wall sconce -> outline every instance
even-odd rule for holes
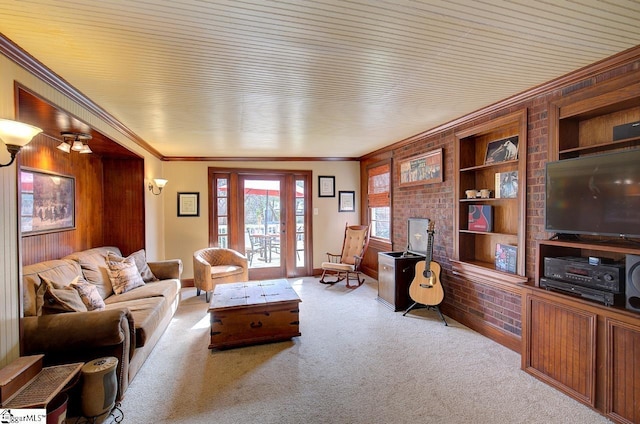
[[[85,133],[61,132],[61,136],[63,137],[63,141],[57,146],[58,149],[63,151],[66,153],[70,153],[71,150],[76,151],[81,154],[92,153],[92,151],[86,142],[84,141],[92,139],[92,135]]]
[[[5,144],[7,149],[11,156],[11,160],[5,164],[0,164],[0,167],[10,166],[14,161],[16,156],[20,150],[32,140],[34,136],[42,132],[41,129],[30,125],[15,121],[4,119],[0,119],[0,138]]]
[[[157,186],[159,190],[156,194],[153,189],[153,183],[149,182],[148,186],[148,190],[152,192],[152,194],[157,195],[159,195],[162,191],[162,190],[165,186],[167,184],[168,180],[159,178],[153,180],[156,186]]]

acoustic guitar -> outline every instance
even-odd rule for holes
[[[409,288],[409,292],[410,296],[416,303],[428,306],[437,306],[444,300],[444,290],[440,281],[440,277],[441,269],[440,265],[432,260],[433,252],[434,222],[430,221],[428,226],[427,233],[428,237],[427,242],[427,249],[425,261],[416,262],[415,276]]]

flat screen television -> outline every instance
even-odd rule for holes
[[[585,234],[626,238],[640,238],[640,149],[593,155],[546,163],[546,174],[545,231],[561,234]]]

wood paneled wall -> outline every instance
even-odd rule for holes
[[[75,251],[106,245],[112,245],[120,247],[124,255],[144,247],[144,165],[142,159],[122,158],[104,158],[96,154],[65,153],[55,148],[60,141],[45,135],[38,135],[19,155],[19,166],[31,168],[75,177],[75,228],[70,230],[22,236],[22,266],[46,260],[61,258]]]
[[[46,260],[61,258],[73,252],[101,246],[110,245],[119,247],[123,254],[128,254],[144,247],[145,238],[144,205],[144,160],[74,116],[39,97],[21,86],[17,86],[18,112],[21,121],[43,128],[43,133],[37,136],[18,154],[18,166],[75,177],[75,228],[69,230],[22,236],[22,266]],[[89,142],[94,154],[65,153],[57,149],[61,131],[86,132],[93,136]]]
[[[75,251],[101,245],[103,241],[102,223],[103,198],[102,194],[103,176],[103,168],[101,159],[95,155],[79,154],[75,152],[65,153],[56,148],[59,142],[45,135],[38,135],[19,155],[19,166],[75,177],[75,229],[34,235],[26,235],[22,237],[22,264],[26,265],[46,260],[60,258]]]
[[[144,182],[144,165],[142,160],[136,159],[103,159],[104,188],[103,217],[103,226],[109,230],[103,231],[103,241],[105,245],[118,246],[125,256],[145,247]]]

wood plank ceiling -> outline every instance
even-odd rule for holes
[[[124,0],[0,0],[0,32],[81,91],[166,157],[357,157],[457,118],[525,90],[640,44],[640,3],[628,0],[481,0],[308,1],[292,0]]]

